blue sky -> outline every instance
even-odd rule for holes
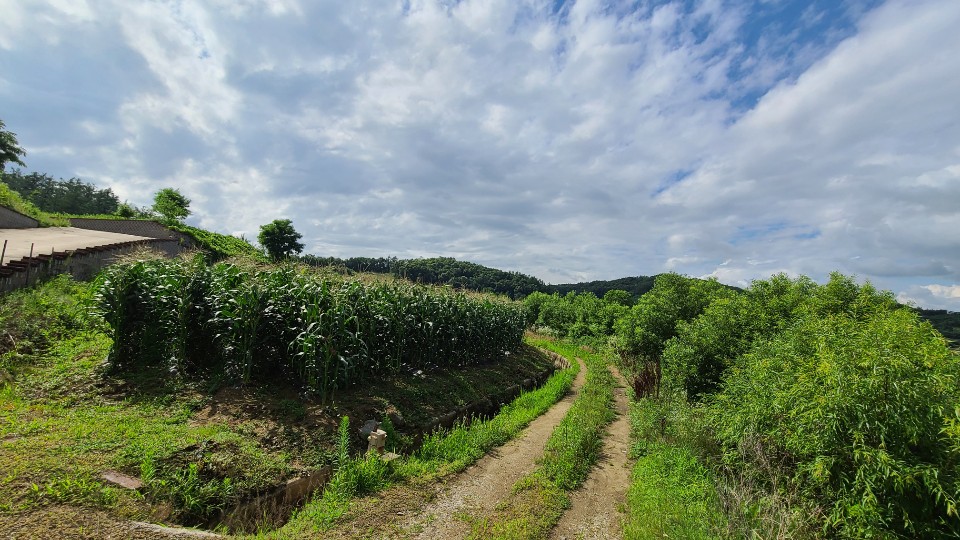
[[[27,170],[93,181],[142,206],[162,187],[175,186],[193,199],[193,224],[254,239],[260,225],[277,218],[291,218],[312,254],[343,256],[450,256],[535,275],[554,283],[676,271],[742,285],[778,271],[824,279],[831,270],[854,274],[919,305],[960,310],[960,61],[960,3],[952,0],[852,1],[683,1],[629,2],[524,0],[371,2],[244,0],[125,2],[117,0],[28,2],[0,0],[0,116],[27,150]]]

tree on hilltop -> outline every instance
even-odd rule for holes
[[[294,253],[298,253],[302,252],[304,245],[298,241],[303,237],[293,228],[291,220],[287,219],[277,219],[270,223],[261,226],[258,241],[268,254],[274,261],[285,259]]]
[[[166,221],[180,221],[190,215],[189,205],[191,201],[176,189],[172,188],[164,188],[156,193],[152,209]]]

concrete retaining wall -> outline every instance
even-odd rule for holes
[[[5,228],[19,229],[30,228],[35,228],[39,227],[39,221],[33,218],[15,211],[9,208],[0,205],[0,229]]]
[[[161,251],[171,256],[181,253],[183,249],[177,241],[159,239],[127,242],[77,250],[70,252],[58,252],[10,262],[0,267],[0,292],[9,292],[66,272],[81,280],[92,279],[101,269],[115,262],[118,257],[143,247],[147,247]]]
[[[186,243],[193,244],[193,239],[187,235],[170,229],[155,221],[133,220],[120,220],[85,218],[70,218],[70,226],[78,228],[153,238],[180,240]]]

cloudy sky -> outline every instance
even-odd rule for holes
[[[0,117],[27,151],[27,170],[93,181],[134,204],[147,205],[161,187],[177,187],[193,200],[190,224],[255,239],[259,226],[277,218],[291,218],[312,254],[342,256],[448,256],[535,275],[553,283],[677,271],[739,285],[781,271],[824,279],[831,270],[857,275],[923,306],[960,310],[960,2],[954,0],[739,0],[634,1],[456,0],[362,1],[272,0],[142,1],[118,0],[0,1]]]

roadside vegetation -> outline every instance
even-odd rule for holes
[[[295,514],[288,525],[276,533],[277,538],[298,538],[322,532],[330,527],[349,510],[351,499],[377,492],[393,484],[411,481],[427,481],[460,471],[477,461],[493,448],[500,446],[512,439],[533,420],[541,415],[568,392],[580,366],[574,363],[571,367],[557,372],[540,388],[522,394],[490,419],[474,419],[468,423],[459,423],[452,429],[435,431],[425,438],[421,447],[412,454],[401,456],[391,461],[384,461],[378,455],[370,454],[351,457],[346,444],[350,421],[346,418],[341,422],[338,467],[336,473],[321,495]]]
[[[636,402],[633,407],[635,482],[628,495],[626,537],[743,538],[956,538],[960,533],[957,502],[960,497],[960,361],[939,333],[889,294],[836,273],[822,286],[805,277],[772,276],[740,292],[714,283],[669,274],[658,276],[654,288],[630,307],[591,295],[530,295],[526,300],[534,323],[558,335],[608,347],[617,352],[622,370],[632,376]]]

